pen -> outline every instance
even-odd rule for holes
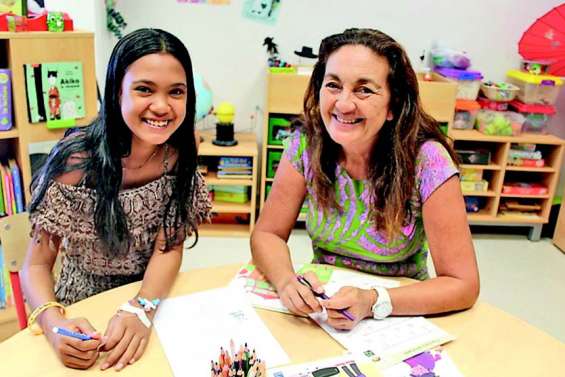
[[[82,340],[89,340],[94,339],[89,335],[72,331],[65,328],[57,327],[53,327],[52,330],[54,333],[62,335],[71,337]]]
[[[321,298],[328,301],[329,297],[324,293],[320,293],[316,292],[308,281],[307,279],[300,275],[297,275],[297,280],[302,284],[310,288],[310,289],[314,295],[315,296]],[[352,321],[354,321],[355,317],[345,309],[338,309],[337,311],[344,315],[347,318]]]

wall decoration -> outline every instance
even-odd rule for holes
[[[243,16],[250,19],[264,22],[268,24],[273,24],[277,22],[279,11],[280,13],[281,0],[245,0],[243,7]]]
[[[123,35],[123,31],[127,25],[120,12],[115,9],[117,0],[105,0],[106,8],[106,15],[107,29],[115,35],[119,40]]]

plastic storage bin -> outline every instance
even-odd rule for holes
[[[512,101],[516,96],[520,89],[518,86],[508,83],[503,82],[499,83],[489,81],[481,84],[481,91],[490,101],[507,102]]]
[[[534,103],[549,104],[553,105],[555,103],[558,93],[563,82],[560,77],[548,75],[536,75],[521,71],[515,70],[511,70],[507,72],[507,78],[509,82],[519,87],[518,99],[525,103],[532,104]]]
[[[532,104],[528,104],[515,100],[510,103],[511,107],[522,114],[525,117],[522,129],[523,132],[546,133],[547,125],[551,116],[556,113],[555,107],[551,105]]]
[[[477,101],[483,110],[484,109],[498,111],[507,111],[508,109],[508,102],[503,102],[493,101],[487,98],[483,97],[478,97]]]
[[[451,68],[436,68],[435,71],[444,76],[457,82],[457,90],[456,97],[457,99],[476,100],[480,87],[481,81],[483,78],[481,72],[477,71],[463,70]]]
[[[453,126],[454,129],[473,129],[475,122],[476,117],[480,107],[479,103],[475,101],[469,100],[460,100],[456,100],[455,111]]]
[[[522,126],[525,118],[519,113],[509,111],[505,112],[501,112],[489,110],[480,110],[477,116],[477,129],[481,132],[487,135],[512,136],[515,136],[520,134],[522,130]]]
[[[267,165],[267,178],[274,178],[277,169],[279,164],[282,157],[283,152],[281,151],[276,151],[270,150],[269,152],[268,150]]]
[[[285,118],[279,117],[269,117],[268,140],[269,145],[282,145],[283,140],[290,135],[291,126],[291,122]]]

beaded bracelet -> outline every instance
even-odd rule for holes
[[[57,302],[53,301],[49,301],[35,308],[28,318],[28,329],[35,335],[39,335],[43,333],[42,329],[39,326],[36,322],[38,316],[46,310],[53,307],[58,307],[61,312],[61,314],[65,315],[65,307],[61,304]]]
[[[156,310],[156,309],[160,302],[160,298],[156,298],[152,300],[148,300],[148,299],[141,297],[137,297],[137,302],[143,307],[146,312],[148,312],[152,310]]]

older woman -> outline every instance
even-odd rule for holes
[[[289,139],[269,196],[252,235],[251,244],[254,262],[278,290],[284,304],[297,315],[321,311],[321,305],[328,309],[328,324],[339,329],[353,328],[359,320],[369,317],[381,319],[391,315],[422,315],[464,309],[473,306],[479,292],[479,277],[453,150],[438,129],[437,123],[423,111],[419,101],[417,79],[404,50],[395,40],[380,31],[368,29],[349,29],[342,33],[327,37],[322,42],[304,102],[303,125]],[[306,225],[314,250],[314,262],[330,264],[381,275],[411,277],[422,281],[412,285],[390,289],[344,287],[330,299],[319,302],[308,288],[297,281],[286,242],[305,198],[308,206]],[[438,277],[429,279],[427,269],[428,244]],[[316,278],[308,277],[315,290],[321,290]],[[342,313],[345,308],[356,318],[352,321]]]

